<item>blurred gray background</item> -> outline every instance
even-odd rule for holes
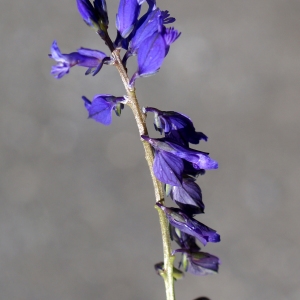
[[[107,51],[101,40],[83,22],[77,11],[75,0],[58,0],[46,1],[30,0],[18,1],[2,0],[0,4],[1,59],[0,146],[0,300],[94,300],[103,299],[142,300],[165,299],[163,281],[154,273],[153,264],[162,260],[162,246],[151,181],[131,111],[127,108],[120,119],[114,116],[112,126],[106,127],[88,119],[81,98],[82,94],[90,98],[99,93],[125,94],[115,68],[105,67],[96,77],[84,76],[84,68],[73,68],[69,75],[58,81],[50,76],[51,61],[47,56],[52,41],[56,38],[63,53],[69,53],[81,46]],[[203,191],[206,214],[197,219],[220,232],[223,242],[206,246],[205,250],[219,256],[223,262],[218,275],[205,277],[187,276],[176,284],[177,300],[191,300],[204,294],[214,300],[229,299],[258,300],[300,300],[299,216],[300,170],[299,157],[300,89],[300,0],[219,0],[185,1],[157,0],[160,9],[168,9],[177,20],[175,26],[183,34],[173,46],[159,73],[153,77],[137,80],[136,87],[141,105],[182,112],[192,118],[196,128],[209,136],[209,141],[195,148],[210,152],[211,157],[219,161],[220,170],[209,172],[197,180]],[[114,23],[118,0],[107,0],[111,22],[110,35],[115,38]],[[149,114],[149,127],[153,118]],[[136,71],[133,63],[130,72]]]

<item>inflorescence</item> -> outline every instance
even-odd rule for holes
[[[201,223],[194,218],[195,215],[204,213],[205,206],[202,200],[202,192],[196,181],[197,177],[204,174],[205,170],[218,169],[218,163],[209,157],[208,153],[195,150],[190,148],[190,144],[199,144],[200,140],[207,141],[207,136],[201,132],[196,131],[190,118],[180,113],[172,111],[164,111],[151,107],[145,107],[142,112],[145,116],[149,113],[154,113],[154,129],[165,136],[161,138],[152,138],[147,135],[142,135],[141,138],[152,146],[154,155],[153,172],[157,179],[165,185],[165,194],[170,197],[180,208],[166,207],[159,200],[155,205],[164,212],[169,222],[170,237],[179,247],[172,254],[181,253],[179,268],[197,275],[205,275],[217,272],[220,261],[216,256],[203,252],[196,242],[197,240],[205,246],[209,242],[215,243],[220,241],[220,235],[214,230]],[[125,53],[122,60],[122,64],[125,70],[127,61],[131,56],[137,56],[138,67],[128,82],[128,88],[134,90],[135,82],[137,78],[150,76],[158,72],[165,58],[169,51],[170,45],[178,39],[180,33],[172,27],[167,28],[166,25],[174,22],[175,18],[169,16],[169,11],[161,11],[156,5],[156,0],[120,0],[116,21],[117,34],[114,43],[110,38],[107,31],[109,22],[105,0],[95,0],[92,5],[89,0],[77,0],[78,11],[86,24],[95,30],[112,52],[116,50],[124,49]],[[58,79],[69,73],[70,69],[75,65],[87,68],[85,74],[95,75],[102,69],[103,65],[114,65],[114,58],[101,51],[84,48],[80,48],[75,52],[67,54],[62,54],[55,40],[48,55],[58,63],[52,67],[51,74]],[[120,117],[121,111],[127,103],[127,96],[116,97],[108,94],[99,94],[94,96],[93,102],[82,96],[89,117],[105,125],[111,125],[113,111]],[[148,6],[147,12],[139,18],[142,4],[147,2]],[[163,262],[154,266],[159,274],[163,271]],[[174,278],[181,277],[181,271],[174,268]]]

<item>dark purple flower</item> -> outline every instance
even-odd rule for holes
[[[212,169],[217,169],[218,167],[218,163],[210,158],[208,154],[208,153],[203,152],[188,148],[184,147],[172,142],[166,141],[165,142],[166,144],[172,148],[171,153],[175,154],[176,156],[180,157],[185,160],[192,163],[194,168],[199,169],[209,170]]]
[[[194,144],[198,144],[201,139],[207,141],[207,136],[200,132],[196,132],[193,124],[190,118],[183,114],[177,112],[171,111],[161,111],[155,108],[151,107],[147,107],[143,110],[146,112],[154,112],[154,128],[162,134],[163,132],[169,137],[180,142],[182,139],[182,144],[187,145],[190,143]]]
[[[136,54],[140,46],[148,37],[152,36],[155,32],[160,31],[161,31],[162,26],[161,17],[161,12],[158,8],[152,11],[149,11],[145,14],[146,18],[144,21],[143,17],[139,20],[137,24],[137,28],[129,44],[129,51],[131,55]]]
[[[120,0],[118,11],[118,12],[116,16],[116,27],[119,32],[123,38],[125,38],[130,34],[133,29],[139,15],[141,7],[137,0]]]
[[[117,32],[117,36],[115,40],[114,45],[117,47],[121,47],[126,50],[128,50],[129,46],[129,44],[134,37],[137,30],[145,21],[150,13],[154,10],[156,9],[155,0],[147,0],[149,7],[146,13],[135,23],[134,27],[130,33],[126,38],[123,38],[119,31]],[[132,50],[130,50],[125,53],[123,60],[123,64],[126,65],[127,59],[132,56],[136,54],[136,52]],[[138,4],[141,5],[145,1],[141,1],[137,0]]]
[[[171,225],[177,228],[181,231],[196,238],[205,246],[207,242],[211,242],[215,243],[220,241],[220,235],[214,230],[201,223],[195,219],[185,214],[181,209],[166,207],[159,203],[155,204],[164,211]]]
[[[53,59],[57,62],[58,65],[52,66],[51,73],[54,77],[58,79],[69,73],[71,67],[76,65],[86,67],[88,68],[86,74],[93,73],[94,76],[99,72],[102,67],[104,62],[109,59],[106,54],[100,51],[83,48],[78,49],[77,52],[73,52],[69,54],[62,54],[58,46],[56,41],[53,41],[51,48],[50,47],[51,54],[48,56]]]
[[[120,45],[121,44],[124,49],[128,50],[125,55],[123,60],[127,61],[128,58],[133,55],[136,55],[141,44],[144,40],[152,35],[157,31],[162,32],[164,25],[162,24],[167,24],[175,22],[175,18],[171,17],[168,11],[162,11],[156,7],[156,3],[152,0],[153,1],[147,0],[149,6],[147,11],[135,24],[134,28],[128,37],[120,43],[120,36],[117,37],[115,44]]]
[[[212,169],[218,169],[218,163],[209,157],[208,153],[203,152],[181,146],[175,143],[171,142],[166,138],[155,139],[147,136],[142,136],[143,139],[147,141],[151,144],[153,148],[160,152],[164,152],[174,154],[174,155],[183,159],[193,164],[194,168],[207,170]]]
[[[92,5],[89,0],[76,0],[78,10],[81,16],[87,25],[91,27],[97,26],[98,21],[94,7]]]
[[[133,75],[130,81],[130,85],[134,85],[135,80],[140,77],[147,77],[152,75],[158,72],[163,62],[163,61],[169,50],[170,45],[180,36],[180,33],[176,30],[172,28],[167,29],[163,28],[162,32],[158,31],[144,40],[141,44],[138,50],[138,69]]]
[[[162,24],[167,24],[175,22],[176,18],[170,17],[169,11],[162,11],[156,7],[154,3],[149,3],[149,8],[147,12],[139,19],[135,27],[135,28],[130,37],[129,47],[128,51],[127,56],[136,55],[140,46],[146,39],[152,35],[157,32],[166,32],[166,27]]]
[[[173,186],[181,185],[182,175],[182,174],[184,167],[183,160],[170,153],[155,150],[153,169],[154,173],[158,180],[159,180],[164,183],[169,184]]]
[[[213,274],[217,273],[218,271],[219,266],[220,262],[219,258],[215,256],[208,253],[202,252],[195,252],[183,249],[179,249],[174,252],[177,253],[183,253],[184,257],[185,258],[182,259],[187,261],[183,263],[185,271],[187,271],[195,275],[199,275],[201,276]]]
[[[177,186],[173,186],[170,192],[170,196],[185,213],[189,215],[203,213],[205,207],[202,201],[202,195],[200,187],[195,183],[195,179],[191,177],[187,177],[182,179],[182,184]]]
[[[111,124],[112,118],[112,111],[114,110],[118,116],[119,115],[123,106],[124,97],[115,97],[111,95],[107,94],[101,94],[99,95],[95,95],[92,102],[89,100],[84,96],[82,98],[84,101],[85,106],[88,112],[88,117],[107,126]]]
[[[89,0],[76,0],[78,10],[85,23],[89,26],[95,28],[99,33],[102,32],[107,32],[108,22],[109,24],[106,6],[106,1],[104,0],[95,0],[94,3],[94,7]]]
[[[95,0],[94,3],[94,7],[97,13],[98,13],[98,17],[105,26],[107,27],[109,23],[107,11],[106,0]]]
[[[175,241],[182,249],[188,249],[188,250],[196,252],[200,250],[200,247],[197,245],[195,237],[182,232],[177,228],[171,225],[170,226],[170,233],[171,239]]]
[[[166,44],[162,34],[160,32],[156,32],[151,36],[146,39],[140,46],[138,50],[138,69],[136,73],[135,72],[130,81],[130,84],[133,85],[136,79],[140,77],[147,77],[152,75],[158,72],[162,64],[166,54]]]

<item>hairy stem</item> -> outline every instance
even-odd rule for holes
[[[173,275],[173,267],[174,257],[171,252],[171,243],[169,231],[169,224],[164,212],[160,209],[157,209],[159,216],[159,220],[161,228],[162,240],[163,244],[164,260],[164,271],[163,278],[165,283],[166,295],[166,300],[175,300],[174,282]],[[126,91],[127,92],[128,100],[127,104],[131,109],[134,115],[140,135],[148,135],[148,132],[146,124],[146,116],[141,110],[138,102],[136,96],[135,89],[129,86],[129,79],[125,69],[121,61],[120,55],[120,51],[121,50],[117,49],[112,52],[112,56],[114,60],[114,64],[116,67],[120,75]],[[148,164],[154,188],[156,202],[164,203],[164,193],[162,184],[155,176],[153,170],[153,164],[154,158],[151,146],[148,142],[142,141],[145,153],[145,157]]]

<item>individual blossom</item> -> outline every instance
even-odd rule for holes
[[[115,97],[111,95],[107,94],[101,94],[99,95],[95,95],[92,102],[84,96],[81,98],[84,100],[85,108],[87,109],[88,113],[88,117],[107,126],[111,124],[112,120],[112,111],[114,110],[119,117],[124,106],[123,102],[125,101],[124,97]]]
[[[219,258],[215,256],[208,253],[202,252],[196,252],[184,249],[179,249],[174,251],[174,253],[181,253],[183,254],[182,263],[184,270],[193,274],[202,276],[207,275],[214,274],[218,272],[218,270],[220,262]]]
[[[156,10],[148,11],[138,22],[135,31],[132,38],[131,39],[129,45],[128,53],[127,54],[133,55],[137,54],[138,50],[140,46],[148,37],[152,36],[155,32],[160,31],[161,31],[162,27],[161,16],[161,12],[159,8],[154,9]]]
[[[106,54],[100,51],[83,48],[78,49],[77,52],[73,52],[68,54],[62,54],[58,46],[56,41],[53,41],[50,51],[49,57],[55,60],[58,63],[54,66],[52,66],[51,73],[55,78],[60,79],[65,75],[69,73],[71,67],[76,65],[89,68],[87,69],[86,74],[93,73],[91,74],[96,75],[101,69],[104,63],[108,63],[109,59]]]
[[[159,203],[155,203],[159,208],[163,210],[170,224],[180,230],[180,231],[192,236],[199,240],[204,246],[209,242],[215,243],[220,241],[220,235],[214,230],[201,223],[195,219],[185,214],[181,209],[175,208],[166,207]]]
[[[160,32],[156,32],[151,36],[146,39],[141,45],[138,51],[138,70],[135,72],[130,81],[130,85],[134,85],[135,80],[140,77],[147,77],[153,75],[158,72],[162,64],[166,54],[166,45],[163,37]]]
[[[145,39],[138,49],[138,69],[133,75],[130,81],[130,86],[134,85],[135,80],[140,77],[147,77],[152,75],[158,72],[162,64],[164,59],[168,52],[171,44],[180,36],[179,32],[173,28],[164,29],[162,32],[156,32],[152,35]]]
[[[172,139],[180,142],[184,145],[188,145],[188,143],[197,144],[202,140],[207,141],[207,136],[201,132],[196,132],[195,128],[191,119],[187,116],[183,114],[177,112],[171,111],[162,111],[152,107],[148,107],[144,108],[144,113],[150,112],[154,112],[154,125],[155,129],[161,133],[165,133],[165,135]]]
[[[126,38],[131,32],[132,31],[137,20],[140,12],[141,6],[138,2],[137,0],[120,0],[117,16],[116,14],[116,27],[118,31],[123,38]]]
[[[154,157],[153,170],[155,175],[157,179],[166,184],[168,184],[172,186],[180,186],[182,181],[183,172],[184,168],[184,164],[182,159],[174,155],[174,154],[163,151],[158,151],[160,150],[155,149]]]
[[[94,7],[98,15],[98,17],[105,26],[107,27],[109,23],[108,15],[107,13],[107,9],[106,0],[94,0]]]
[[[167,24],[175,22],[176,18],[170,17],[169,11],[162,11],[156,7],[154,3],[149,3],[149,7],[147,12],[139,19],[134,29],[128,38],[128,44],[129,42],[128,50],[126,54],[127,58],[138,53],[138,51],[141,45],[146,39],[152,35],[157,32],[164,32],[165,28],[164,24]]]
[[[93,28],[98,32],[100,33],[107,32],[108,23],[109,23],[108,17],[107,13],[106,2],[105,0],[95,0],[94,3],[94,7],[89,0],[76,0],[78,10],[85,23],[89,26]]]
[[[129,44],[134,37],[135,39],[137,30],[142,26],[147,24],[147,19],[152,12],[156,9],[156,5],[155,0],[149,0],[147,1],[149,6],[147,12],[141,17],[136,21],[129,35],[124,38],[118,30],[117,35],[114,45],[115,44],[116,47],[121,47],[125,49],[126,50],[128,50],[124,56],[123,61],[126,64],[127,59],[131,56],[136,54],[136,52],[131,50],[134,50],[132,49],[127,49],[129,48]],[[145,1],[137,1],[140,6]]]
[[[202,201],[202,193],[199,185],[195,183],[195,178],[190,177],[182,178],[182,184],[178,186],[172,186],[170,193],[171,199],[176,202],[176,203],[186,214],[191,215],[203,213],[205,207]]]
[[[184,162],[186,161],[192,163],[195,169],[202,169],[206,170],[218,168],[218,163],[209,157],[208,153],[203,152],[195,150],[185,147],[181,146],[170,141],[166,138],[155,139],[148,136],[142,135],[141,137],[145,140],[150,143],[155,150],[154,159],[153,170],[156,177],[162,182],[173,186],[177,186],[181,185],[184,169]]]

